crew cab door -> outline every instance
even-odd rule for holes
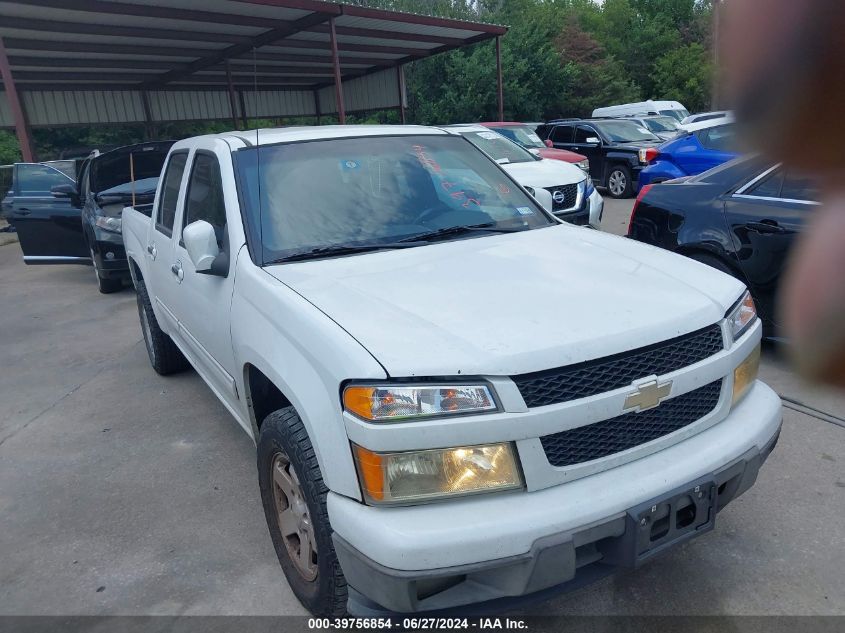
[[[604,176],[603,171],[603,153],[601,137],[597,131],[590,126],[584,125],[578,125],[575,130],[573,143],[570,147],[572,151],[579,153],[585,156],[589,159],[591,178],[598,182],[602,181]]]
[[[209,140],[191,154],[185,191],[177,219],[178,228],[174,230],[173,252],[168,262],[175,288],[172,310],[179,324],[179,336],[197,368],[225,399],[233,404],[237,399],[234,356],[232,348],[229,317],[234,278],[235,247],[243,241],[239,235],[233,235],[233,226],[241,226],[230,151],[223,141]],[[182,239],[182,231],[187,225],[203,219],[214,227],[219,248],[230,256],[225,277],[197,272]]]
[[[90,263],[90,257],[84,242],[80,208],[74,204],[69,196],[57,197],[50,191],[53,186],[62,185],[76,191],[76,183],[69,177],[51,166],[35,163],[21,163],[14,166],[12,189],[3,204],[4,215],[17,232],[25,262],[30,264],[67,263]]]
[[[774,326],[778,324],[776,313],[779,286],[789,253],[795,240],[816,208],[818,196],[815,186],[809,179],[789,172],[778,166],[764,172],[741,187],[725,201],[724,210],[726,220],[733,239],[738,261],[748,281],[755,300],[764,314],[774,316],[771,321]]]

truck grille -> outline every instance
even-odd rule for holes
[[[720,326],[715,324],[692,333],[653,345],[578,364],[515,376],[511,376],[529,408],[565,402],[628,386],[635,380],[652,375],[663,375],[703,360],[723,349],[723,339]]]
[[[578,184],[572,184],[545,188],[552,194],[553,200],[553,211],[555,212],[573,208],[576,204],[577,200]]]
[[[665,401],[656,407],[645,411],[628,413],[603,421],[539,438],[549,462],[554,467],[568,466],[605,457],[654,440],[674,432],[699,420],[715,408],[719,400],[722,383],[721,379],[697,389]]]

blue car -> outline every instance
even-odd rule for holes
[[[732,120],[706,121],[694,125],[691,130],[683,131],[679,136],[645,152],[645,158],[649,164],[639,173],[638,186],[639,191],[647,185],[682,177],[696,175],[739,156],[734,150],[734,124]]]

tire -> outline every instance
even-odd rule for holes
[[[99,292],[103,294],[111,294],[122,290],[123,286],[122,279],[103,278],[98,267],[97,262],[93,248],[89,249],[89,250],[98,286]]]
[[[262,424],[258,440],[257,461],[261,497],[270,534],[282,569],[294,594],[308,611],[318,617],[345,616],[348,594],[346,581],[335,553],[326,504],[327,492],[313,448],[300,417],[291,406],[276,411],[267,416]],[[280,525],[287,522],[285,536]],[[303,550],[303,542],[308,540],[307,549]]]
[[[608,173],[606,185],[608,192],[610,196],[617,199],[631,197],[632,193],[632,184],[630,170],[625,165],[613,165]]]
[[[168,335],[160,329],[151,305],[145,284],[139,280],[136,289],[136,296],[142,332],[149,359],[154,370],[161,375],[169,375],[187,369],[189,365],[183,354]]]

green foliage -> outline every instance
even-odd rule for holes
[[[6,131],[0,130],[0,165],[8,164],[20,161],[21,156],[17,140],[14,134]]]
[[[713,69],[709,54],[700,43],[694,43],[670,51],[658,59],[655,65],[655,84],[658,91],[664,98],[682,102],[691,111],[699,111],[707,108],[710,100],[710,90]]]

